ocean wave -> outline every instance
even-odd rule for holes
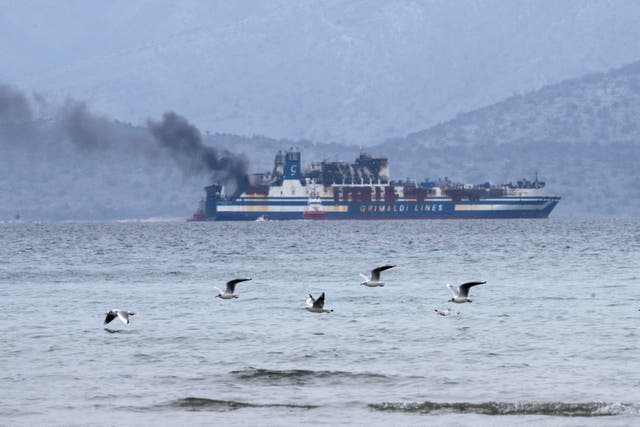
[[[134,408],[138,410],[147,411],[173,409],[179,409],[189,411],[219,411],[217,412],[229,411],[246,408],[262,408],[277,407],[299,409],[313,409],[318,407],[314,405],[292,404],[268,403],[262,404],[229,400],[222,400],[194,397],[187,397],[160,404],[142,408]]]
[[[571,417],[586,417],[628,415],[640,415],[640,406],[627,403],[588,402],[582,403],[548,402],[483,402],[479,403],[465,402],[436,402],[426,401],[421,403],[397,403],[387,402],[369,405],[370,408],[382,411],[421,413],[427,414],[434,413],[451,413],[493,415],[541,415]]]
[[[385,375],[373,373],[361,372],[361,373],[341,371],[315,370],[296,369],[286,370],[258,369],[251,368],[247,369],[232,371],[229,373],[239,380],[257,381],[278,382],[278,381],[301,383],[318,379],[387,379]]]

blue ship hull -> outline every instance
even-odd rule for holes
[[[334,220],[370,220],[411,219],[484,219],[547,218],[559,201],[561,197],[551,196],[549,197],[521,198],[507,198],[496,200],[467,201],[437,200],[420,202],[412,201],[398,201],[392,204],[381,202],[373,202],[365,203],[357,202],[333,204],[323,202],[324,212],[323,219]],[[206,219],[222,221],[254,221],[261,218],[267,220],[301,220],[308,206],[304,199],[297,201],[253,201],[240,199],[233,201],[218,201],[216,216]]]

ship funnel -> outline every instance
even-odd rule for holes
[[[302,175],[301,172],[301,156],[299,151],[288,151],[285,156],[284,179],[300,179]]]

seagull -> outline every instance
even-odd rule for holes
[[[367,278],[365,275],[360,273],[360,275],[364,281],[360,284],[370,287],[384,286],[384,283],[380,279],[380,273],[385,270],[395,267],[394,265],[386,265],[380,267],[374,268],[371,272],[371,277]]]
[[[472,300],[468,298],[470,288],[477,285],[485,284],[487,281],[473,281],[471,282],[467,282],[460,285],[457,293],[452,286],[447,283],[447,286],[452,293],[454,297],[449,301],[452,302],[459,303],[472,302]]]
[[[324,306],[325,296],[324,292],[316,299],[310,294],[306,302],[308,306],[304,308],[310,312],[319,313],[329,313],[333,312],[333,309],[325,309]]]
[[[238,298],[238,295],[234,294],[236,284],[241,282],[253,280],[250,278],[240,278],[238,279],[234,279],[226,283],[226,288],[223,293],[219,288],[215,288],[220,292],[215,296],[223,299],[227,299]]]
[[[123,323],[128,324],[130,323],[129,317],[134,315],[136,313],[125,310],[113,309],[105,313],[106,317],[105,316],[104,325],[109,323],[116,318],[116,317],[120,319]]]
[[[452,314],[458,315],[461,313],[459,312],[454,313],[451,309],[451,308],[446,307],[448,308],[444,309],[445,310],[437,309],[433,310],[439,315],[444,316],[448,316]]]

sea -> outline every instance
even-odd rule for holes
[[[569,220],[552,218],[541,220],[325,221],[206,222],[163,221],[0,223],[0,425],[453,425],[640,426],[640,219]],[[487,282],[471,289],[472,303],[454,304],[447,286],[475,280]],[[382,273],[383,287],[362,287],[360,274],[387,263],[396,267]],[[308,293],[315,297],[325,292],[325,307],[335,311],[321,314],[305,310]],[[225,300],[215,297],[229,279],[252,278],[236,286],[237,299]],[[104,326],[105,312],[114,308],[136,312],[127,326],[117,319]],[[451,308],[453,314],[443,317],[434,310]]]

